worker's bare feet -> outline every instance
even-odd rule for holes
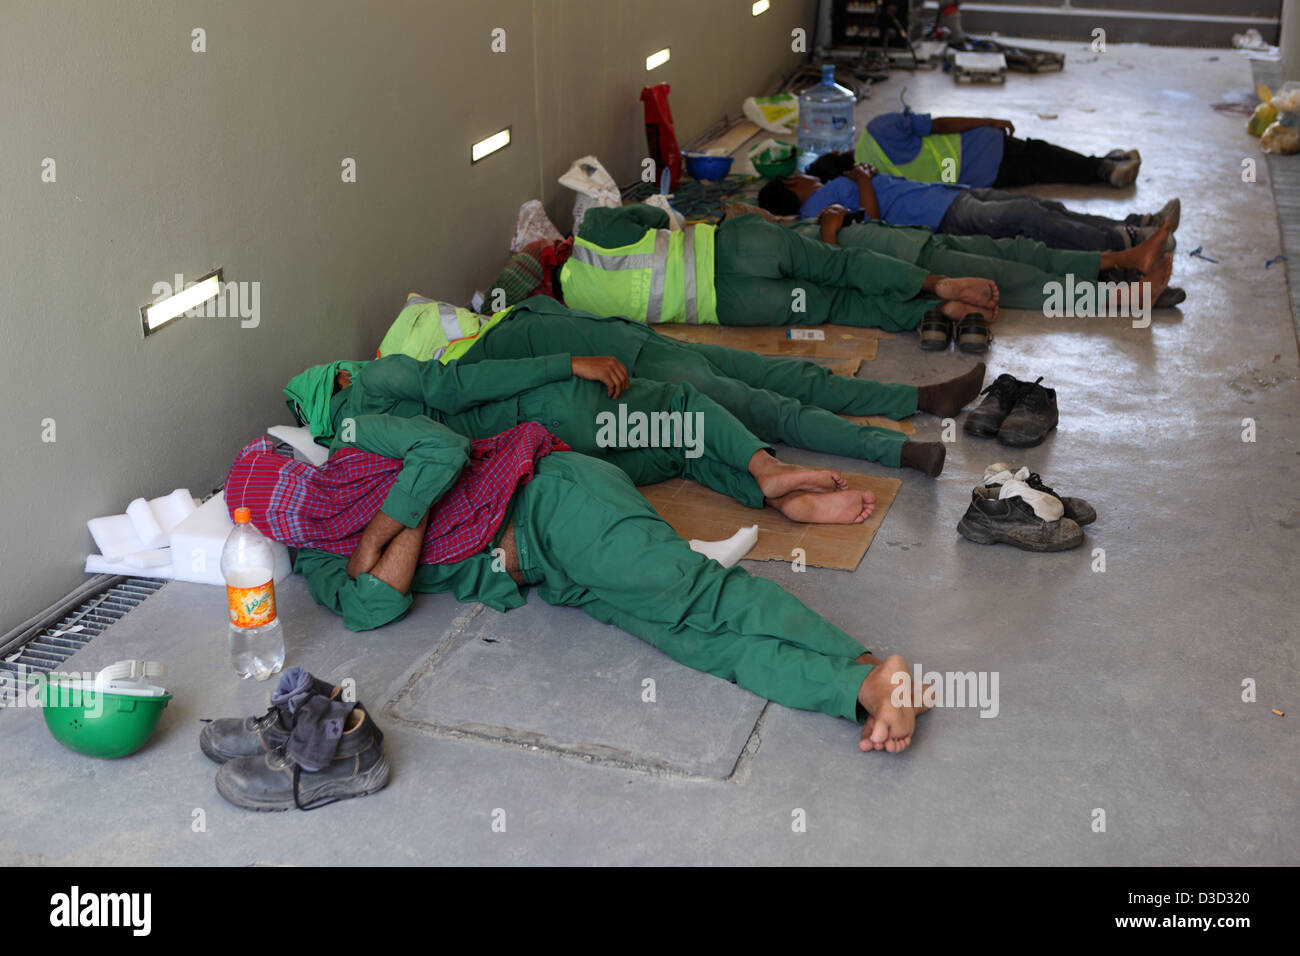
[[[974,313],[979,315],[991,324],[997,320],[997,307],[990,309],[973,306],[963,302],[955,301],[945,301],[939,306],[940,310],[945,316],[954,321],[959,321],[969,314]]]
[[[1145,274],[1155,267],[1164,253],[1170,229],[1169,221],[1163,221],[1156,232],[1138,245],[1126,252],[1133,255],[1133,262],[1124,264]]]
[[[1168,286],[1172,276],[1173,260],[1172,254],[1166,254],[1161,257],[1153,268],[1142,277],[1141,283],[1150,286],[1149,298],[1142,296],[1133,306],[1141,306],[1144,302],[1153,304],[1155,301]],[[1132,283],[1122,283],[1110,295],[1110,303],[1112,314],[1129,305],[1132,291]]]
[[[845,490],[825,493],[814,493],[796,492],[777,499],[769,499],[768,503],[775,507],[791,520],[804,523],[855,524],[865,522],[875,510],[875,494],[868,491]]]
[[[818,492],[828,492],[845,489],[847,484],[839,473],[828,469],[810,468],[780,461],[764,450],[753,455],[749,463],[749,470],[766,498],[779,498],[795,491]]]
[[[907,662],[900,655],[891,655],[873,668],[864,680],[858,694],[858,701],[869,715],[861,733],[859,747],[861,751],[882,750],[898,754],[910,744],[915,725],[915,717],[929,708],[914,698]]]
[[[939,298],[963,303],[967,305],[996,312],[999,295],[996,284],[991,280],[979,278],[944,278],[934,285],[934,294]]]

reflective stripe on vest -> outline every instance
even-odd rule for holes
[[[689,227],[685,230],[684,243],[684,265],[685,323],[695,324],[699,323],[697,307],[697,275],[695,259],[695,237],[696,231],[694,227]]]
[[[575,243],[571,257],[584,265],[607,271],[643,269],[651,269],[651,281],[646,320],[649,324],[661,322],[670,238],[668,230],[655,230],[655,249],[653,253],[620,255],[603,252],[585,245]]]

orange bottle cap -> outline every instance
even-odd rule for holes
[[[234,512],[234,521],[238,524],[251,522],[251,515],[250,510],[246,507],[237,507]]]

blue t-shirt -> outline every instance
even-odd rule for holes
[[[936,183],[923,183],[878,173],[871,181],[880,211],[880,220],[888,224],[899,226],[923,226],[936,232],[950,205],[965,186]]]
[[[845,207],[851,212],[861,209],[859,186],[855,181],[845,176],[840,176],[816,190],[800,207],[799,214],[802,219],[813,219],[827,206],[837,203]]]
[[[921,150],[923,137],[931,135],[932,115],[905,111],[879,115],[867,123],[867,132],[894,164],[901,166],[917,158]],[[978,188],[992,186],[996,178],[1003,154],[1004,134],[1000,128],[984,126],[965,131],[961,135],[961,166],[958,172],[958,183]]]

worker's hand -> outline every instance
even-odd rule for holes
[[[844,218],[850,212],[847,208],[838,203],[834,203],[824,208],[818,215],[818,222],[822,224],[831,223],[835,225],[841,224]]]
[[[625,366],[616,358],[608,356],[582,357],[577,355],[571,359],[573,376],[580,378],[600,382],[605,385],[610,398],[616,399],[630,386],[630,376]]]
[[[993,127],[1001,129],[1006,135],[1010,135],[1014,134],[1014,125],[1011,121],[1002,119],[995,119],[990,123]]]
[[[874,170],[869,165],[862,163],[857,163],[844,174],[849,178],[858,183],[869,182],[874,174]]]

